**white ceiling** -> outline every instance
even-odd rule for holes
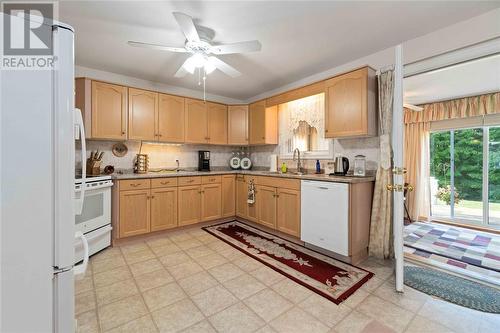
[[[433,102],[453,99],[468,96],[473,96],[493,92],[500,91],[500,55],[496,55],[456,65],[406,78],[404,81],[404,102],[416,105]]]
[[[76,61],[78,65],[187,88],[197,89],[197,77],[190,75],[181,79],[172,77],[187,55],[130,47],[125,42],[133,40],[177,46],[183,46],[184,38],[172,16],[172,11],[181,11],[193,17],[198,24],[212,28],[216,31],[215,42],[226,43],[256,39],[262,43],[262,52],[220,57],[243,73],[241,77],[232,79],[217,71],[208,76],[207,92],[236,99],[245,100],[262,93],[381,50],[402,42],[483,13],[500,6],[500,2],[456,1],[387,2],[281,1],[208,1],[204,2],[138,1],[61,1],[60,6],[60,20],[70,24],[76,29]]]

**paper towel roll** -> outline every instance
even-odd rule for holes
[[[278,162],[278,156],[276,154],[272,154],[271,156],[270,154],[270,172],[277,172]]]

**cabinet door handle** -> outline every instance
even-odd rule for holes
[[[160,184],[165,185],[169,184],[171,182],[165,181],[161,181]]]
[[[124,135],[125,135],[125,131],[122,131],[121,134]]]
[[[135,183],[130,184],[131,187],[137,187],[141,184]]]
[[[195,180],[190,179],[192,180],[187,180],[188,183],[191,183]]]
[[[320,189],[327,190],[330,188],[326,187],[320,187],[322,186],[318,187]]]
[[[154,199],[156,197],[153,195],[149,198]]]

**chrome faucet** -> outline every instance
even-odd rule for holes
[[[297,155],[297,169],[296,174],[302,174],[302,170],[300,154],[300,150],[297,148],[296,147],[293,153],[293,161],[295,161]]]

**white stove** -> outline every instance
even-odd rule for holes
[[[75,231],[81,231],[87,240],[89,249],[89,255],[92,255],[111,245],[111,188],[113,184],[111,176],[106,175],[86,176],[84,198],[81,215],[76,215],[75,222]],[[81,261],[84,256],[84,249],[81,242],[75,244],[75,262]],[[75,180],[75,194],[81,192],[82,181],[80,177]]]

